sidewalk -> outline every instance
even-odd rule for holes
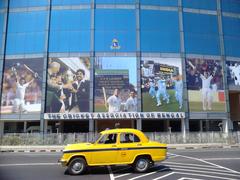
[[[54,145],[50,146],[46,145],[40,145],[42,146],[37,145],[35,146],[0,146],[0,152],[62,152],[62,151],[64,148],[64,146]],[[168,149],[172,150],[175,149],[179,150],[190,149],[203,149],[226,148],[240,148],[240,144],[231,144],[231,145],[219,143],[213,143],[209,144],[168,144]]]

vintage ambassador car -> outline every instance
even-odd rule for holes
[[[150,141],[141,131],[134,129],[113,129],[111,130],[105,130],[100,133],[100,137],[93,143],[83,143],[67,145],[64,149],[62,158],[58,161],[64,166],[68,166],[67,167],[68,172],[73,175],[82,174],[86,170],[87,166],[119,165],[124,165],[124,164],[133,166],[134,170],[137,172],[143,172],[147,171],[149,167],[153,166],[155,161],[161,161],[166,159],[167,148],[166,144],[162,144],[158,142]]]

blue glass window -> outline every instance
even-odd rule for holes
[[[222,11],[236,13],[240,13],[240,1],[238,0],[221,0],[222,4]]]
[[[102,4],[134,4],[135,2],[135,0],[95,0],[96,4],[99,4],[97,3]]]
[[[7,46],[6,50],[7,54],[14,54],[35,53],[42,53],[44,50],[45,40],[46,18],[46,14],[48,14],[44,11],[35,11],[33,12],[15,12],[9,13],[8,31],[7,40]]]
[[[143,5],[152,5],[167,6],[178,6],[178,0],[140,0],[140,3]]]
[[[3,27],[4,15],[3,13],[0,13],[0,52],[3,52],[1,51],[2,43],[3,31],[4,25]]]
[[[1,0],[0,3],[0,8],[4,8],[7,7],[7,0]]]
[[[49,51],[52,52],[83,52],[90,51],[90,35],[91,11],[89,10],[53,10],[52,13],[51,22],[50,37]]]
[[[236,18],[227,17],[223,17],[222,19],[223,23],[224,40],[225,48],[225,54],[228,56],[235,56],[240,57],[239,45],[240,43],[240,19]]]
[[[134,10],[106,9],[96,9],[95,16],[95,51],[116,51],[125,52],[136,51],[136,21],[135,12]],[[118,41],[118,45],[117,50],[113,48],[112,47],[114,38]]]
[[[190,13],[184,13],[183,15],[184,21],[185,45],[185,49],[186,53],[204,54],[211,55],[219,55],[220,53],[219,37],[218,26],[217,16],[200,14]]]
[[[141,51],[146,52],[161,52],[176,53],[180,51],[180,36],[179,29],[178,12],[168,11],[158,11],[142,10],[141,12],[140,23],[140,27],[141,33],[140,37],[141,47]]]
[[[91,0],[52,0],[52,5],[77,5],[86,4],[90,4],[91,2]]]
[[[183,7],[190,8],[202,9],[215,10],[217,9],[217,4],[216,0],[183,0]]]
[[[9,0],[10,2],[10,8],[15,8],[30,7],[34,7],[43,6],[47,6],[48,4],[48,0]]]

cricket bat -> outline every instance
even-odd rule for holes
[[[106,109],[108,110],[107,103],[107,99],[105,87],[102,87],[104,99],[104,104]]]
[[[194,69],[195,69],[195,66],[190,62],[192,61],[187,61],[190,66]]]
[[[36,73],[30,68],[28,66],[24,64],[23,66],[29,71],[34,74]]]

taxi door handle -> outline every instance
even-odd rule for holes
[[[125,156],[126,154],[126,152],[122,152],[121,155]]]
[[[137,144],[137,146],[142,146],[142,144]]]
[[[112,145],[112,147],[118,147],[116,145]]]

